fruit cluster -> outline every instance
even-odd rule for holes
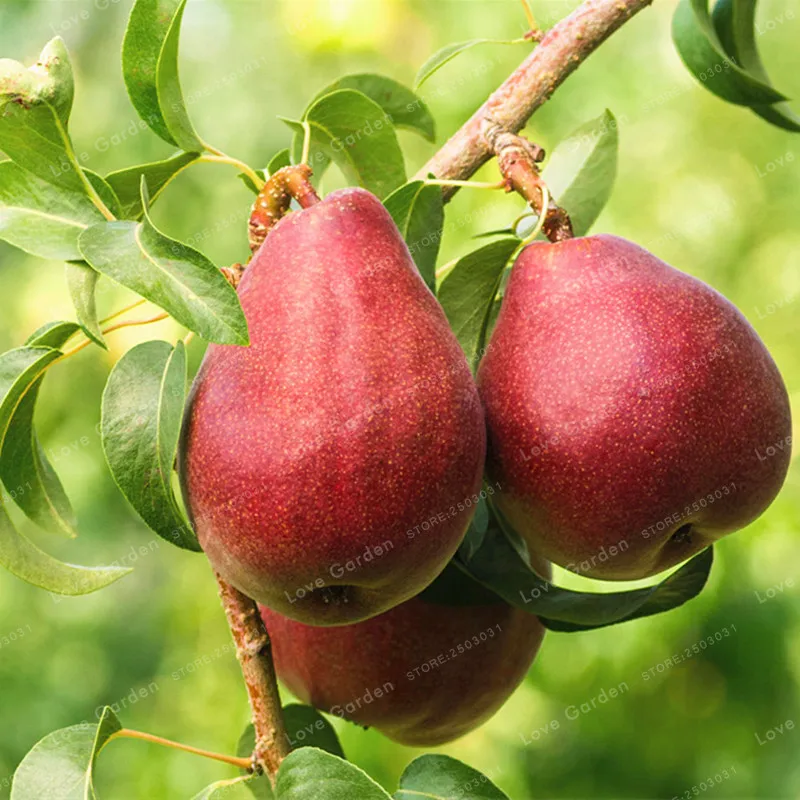
[[[302,701],[373,727],[406,744],[435,745],[462,735],[496,712],[527,673],[545,634],[540,619],[487,593],[483,604],[437,605],[420,596],[454,556],[470,523],[485,473],[494,488],[491,505],[525,541],[535,571],[549,579],[549,561],[597,579],[644,579],[679,563],[759,516],[776,496],[788,468],[789,448],[774,448],[771,459],[757,454],[791,436],[788,396],[772,358],[744,317],[715,291],[625,240],[606,235],[527,245],[516,258],[492,337],[475,379],[438,302],[421,279],[402,237],[378,199],[362,189],[347,189],[285,216],[271,228],[237,286],[253,342],[249,348],[211,345],[192,390],[178,457],[183,491],[200,543],[220,576],[261,604],[281,678]]]

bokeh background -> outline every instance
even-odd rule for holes
[[[757,524],[720,544],[709,586],[700,598],[669,614],[585,634],[550,634],[526,682],[494,720],[443,750],[487,772],[512,798],[797,798],[800,794],[800,474],[796,458],[783,492]],[[148,532],[118,493],[105,466],[97,430],[101,390],[113,361],[138,340],[178,335],[178,329],[166,324],[111,335],[109,354],[90,349],[53,370],[43,389],[38,421],[42,438],[77,510],[82,535],[75,543],[46,538],[17,517],[21,528],[57,556],[78,562],[134,565],[135,573],[96,595],[75,599],[53,597],[0,571],[0,798],[7,797],[13,768],[36,740],[55,729],[93,718],[102,704],[113,704],[127,726],[230,753],[248,718],[245,694],[206,560],[172,548]],[[526,132],[547,148],[608,106],[620,121],[620,162],[616,189],[595,230],[624,235],[720,290],[736,303],[762,336],[783,372],[795,405],[800,401],[800,139],[708,94],[686,73],[670,41],[671,0],[658,0],[590,58],[533,119]],[[275,115],[298,117],[312,94],[345,72],[376,71],[410,83],[419,64],[445,43],[478,37],[515,38],[526,30],[517,0],[268,0],[261,2],[190,0],[183,25],[181,70],[191,116],[206,141],[258,167],[289,141],[288,131]],[[1,1],[0,55],[32,63],[52,35],[65,37],[79,81],[71,126],[77,152],[89,154],[85,165],[101,173],[170,154],[170,147],[140,125],[122,83],[119,52],[130,0]],[[246,220],[252,196],[228,166],[204,165],[183,173],[154,208],[157,225],[224,265],[247,257]],[[98,790],[105,798],[188,798],[215,779],[232,776],[226,766],[129,740],[110,746],[99,761]],[[40,323],[72,316],[61,264],[36,260],[0,242],[0,349],[18,346]],[[477,47],[442,69],[421,91],[438,120],[440,144],[524,56],[527,45]],[[797,50],[800,10],[797,0],[761,0],[757,41],[775,84],[790,96],[800,96]],[[469,251],[473,234],[505,225],[520,212],[517,198],[464,190],[449,207],[442,262]],[[336,722],[348,755],[390,789],[416,752],[393,744],[377,733]],[[422,165],[435,146],[402,132],[410,174]],[[574,3],[534,1],[535,14],[545,27],[569,12]],[[710,635],[715,644],[677,665],[665,668],[664,661]],[[120,308],[126,291],[105,285],[100,292],[101,311]],[[624,684],[620,697],[575,715],[570,709]],[[567,585],[587,587],[589,582],[569,577]],[[195,342],[191,352],[196,365],[202,348]],[[479,177],[496,179],[490,164]]]

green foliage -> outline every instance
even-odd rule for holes
[[[103,216],[83,189],[73,190],[61,187],[40,179],[11,161],[0,162],[0,238],[29,253],[44,258],[69,261],[81,258],[77,243],[79,234],[87,227],[103,220]]]
[[[505,40],[487,39],[473,39],[467,41],[449,44],[430,56],[419,69],[414,81],[414,86],[416,90],[437,71],[461,53],[478,45],[487,44],[517,44],[526,42],[526,39]]]
[[[305,747],[291,753],[282,763],[277,776],[276,789],[278,800],[317,800],[323,796],[328,800],[390,800],[390,796],[361,769],[320,749],[309,747]]]
[[[446,275],[438,289],[438,297],[453,330],[462,346],[472,369],[476,370],[485,346],[490,315],[504,271],[509,260],[519,247],[520,243],[518,239],[505,238],[486,245],[458,260],[450,272]]]
[[[105,745],[122,727],[116,716],[109,708],[105,708],[97,725],[84,723],[51,733],[43,739],[29,752],[16,771],[12,787],[11,800],[84,800],[95,796],[93,784],[93,771],[96,758]]]
[[[437,800],[510,800],[487,777],[478,771],[449,756],[432,754],[419,757],[409,764],[400,779],[400,788],[394,795],[394,800],[414,800],[421,797]]]
[[[402,84],[387,76],[365,73],[344,76],[320,91],[311,101],[311,105],[321,98],[338,90],[345,89],[355,90],[366,96],[383,109],[396,128],[405,128],[418,133],[431,142],[435,140],[435,121],[427,105],[418,95]]]
[[[413,181],[399,188],[386,198],[384,204],[403,236],[420,273],[431,290],[435,291],[436,278],[435,273],[444,222],[444,213],[442,193],[438,186],[428,185],[421,181]]]
[[[680,56],[693,75],[710,91],[728,102],[749,107],[768,122],[790,131],[800,131],[800,120],[785,103],[787,97],[773,87],[758,53],[755,42],[755,21],[756,3],[752,0],[720,0],[714,5],[713,16],[709,14],[708,0],[680,0],[673,19],[673,37]]]
[[[141,117],[157,135],[166,141],[187,151],[201,151],[205,149],[188,116],[178,77],[178,47],[180,26],[187,0],[137,0],[132,11],[123,44],[123,74],[131,101]]]
[[[109,377],[102,402],[102,436],[103,446],[111,472],[121,491],[152,530],[168,541],[184,549],[200,551],[199,544],[175,497],[172,487],[172,477],[186,396],[186,361],[183,343],[179,342],[174,348],[166,342],[152,341],[134,347],[116,364]]]
[[[178,321],[208,340],[226,344],[248,344],[247,324],[236,294],[221,272],[201,253],[161,233],[153,224],[145,207],[144,218],[140,223],[129,221],[100,222],[80,233],[79,244],[82,254],[91,267],[160,306]]]
[[[570,216],[575,236],[583,236],[587,234],[609,200],[616,176],[618,156],[618,128],[616,119],[607,109],[601,116],[584,124],[559,143],[548,160],[543,178],[551,193]]]
[[[29,518],[43,528],[71,537],[77,536],[75,515],[58,477],[47,458],[34,428],[34,413],[39,392],[43,378],[38,378],[19,402],[10,420],[3,442],[0,457],[0,474],[8,492],[14,496],[17,504]],[[74,323],[67,322],[51,324],[34,334],[26,343],[32,347],[49,347],[59,350],[80,327]]]
[[[350,89],[340,89],[313,102],[305,113],[303,121],[310,127],[310,142],[309,163],[317,176],[321,177],[328,163],[332,161],[338,165],[350,181],[359,185],[381,198],[385,197],[405,182],[406,178],[403,155],[391,120],[380,106],[361,92]],[[302,122],[285,120],[302,141],[305,132]],[[295,144],[295,157],[299,153]]]
[[[106,179],[118,198],[121,205],[121,216],[126,219],[139,220],[144,214],[141,192],[142,180],[146,183],[149,193],[149,202],[151,206],[170,182],[184,169],[196,161],[201,155],[197,152],[182,152],[162,161],[144,164],[110,173]]]

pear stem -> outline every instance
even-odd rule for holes
[[[495,122],[485,119],[482,125],[483,135],[496,155],[498,167],[506,182],[509,191],[516,191],[526,200],[534,211],[539,210],[540,222],[536,230],[541,229],[550,241],[557,243],[574,237],[571,221],[566,211],[555,202],[541,178],[538,165],[543,159],[545,154],[542,148],[519,135],[506,130]]]
[[[251,251],[255,252],[263,242],[270,230],[288,211],[293,198],[304,208],[308,208],[318,203],[320,199],[310,181],[312,170],[306,163],[285,167],[276,171],[267,181],[253,204],[249,224],[249,235]]]
[[[288,735],[285,728],[269,636],[260,614],[256,603],[217,575],[220,597],[235,644],[237,653],[248,694],[255,733],[255,747],[252,760],[254,770],[265,772],[273,781],[283,759],[290,751]]]

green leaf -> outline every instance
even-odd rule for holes
[[[672,32],[674,42],[680,56],[689,70],[708,90],[731,103],[748,106],[770,105],[787,100],[786,96],[776,90],[768,83],[739,67],[726,54],[709,16],[708,0],[680,0],[673,17]]]
[[[143,121],[162,139],[187,151],[203,151],[205,147],[196,133],[188,116],[180,84],[178,70],[178,51],[180,27],[186,0],[136,0],[130,16],[123,43],[122,55],[124,80],[132,103]]]
[[[101,431],[103,448],[113,477],[121,491],[148,526],[164,539],[181,548],[196,551],[201,550],[191,526],[184,516],[172,489],[172,476],[186,397],[187,376],[185,350],[182,341],[174,347],[163,341],[149,341],[134,347],[121,358],[111,371],[102,399]]]
[[[110,708],[106,707],[98,724],[84,723],[56,731],[43,738],[25,757],[15,772],[11,792],[11,800],[88,800],[95,797],[93,782],[93,770],[96,759],[102,749],[122,727],[119,721]]]
[[[271,176],[280,169],[291,165],[291,157],[289,148],[285,148],[276,153],[268,163],[266,173]]]
[[[260,776],[248,776],[246,775],[231,779],[217,781],[204,789],[192,798],[192,800],[246,800],[250,795],[247,790]],[[270,795],[261,795],[261,797],[268,798],[274,797],[269,789]],[[270,786],[267,780],[266,785]]]
[[[610,111],[606,110],[602,115],[578,128],[555,148],[543,174],[543,178],[559,205],[567,211],[571,219],[575,236],[586,236],[610,197],[616,176],[618,152],[618,128],[616,120]]]
[[[755,0],[717,0],[712,11],[712,22],[727,55],[751,75],[767,84],[771,83],[757,48],[755,36],[755,22],[756,4]],[[752,111],[770,123],[792,132],[800,132],[800,116],[795,113],[787,103],[777,103],[773,105],[755,105],[750,107]]]
[[[65,266],[68,287],[78,320],[86,336],[104,349],[107,349],[98,318],[95,291],[100,275],[84,261],[69,261]]]
[[[2,161],[0,165],[0,238],[33,255],[53,260],[71,260],[81,258],[77,242],[79,234],[87,227],[104,219],[101,213],[91,201],[82,187],[79,191],[67,189],[42,180],[11,161]]]
[[[16,531],[0,501],[0,564],[21,579],[52,592],[67,595],[81,595],[103,588],[128,573],[131,569],[112,567],[89,568],[62,563],[43,552],[29,540]],[[47,366],[60,356],[59,351],[50,347],[34,347],[29,346],[10,351],[0,356],[0,448],[5,440],[10,424],[26,393],[42,375]]]
[[[362,770],[350,763],[316,748],[304,747],[291,753],[282,763],[278,773],[276,785],[277,795],[280,800],[351,800],[391,800],[390,796]]]
[[[464,351],[473,369],[477,368],[486,340],[489,315],[507,263],[521,242],[515,238],[507,238],[492,242],[461,258],[444,279],[438,290],[438,297],[450,324]]]
[[[329,721],[313,707],[301,704],[291,704],[283,707],[283,714],[288,738],[292,751],[301,747],[314,747],[325,751],[341,758],[346,758],[335,730]]]
[[[384,200],[384,204],[401,232],[419,271],[431,291],[435,291],[436,275],[436,263],[441,242],[444,220],[443,197],[440,186],[427,185],[422,181],[412,181],[396,190]]]
[[[442,67],[461,53],[477,45],[486,44],[515,44],[524,43],[528,40],[520,39],[510,40],[478,39],[474,39],[462,42],[454,43],[446,46],[435,53],[425,61],[418,71],[414,83],[414,88],[418,90],[423,83]]]
[[[85,230],[79,238],[79,246],[84,257],[91,267],[161,307],[180,323],[209,341],[227,344],[248,344],[247,323],[236,293],[218,269],[204,255],[180,242],[170,239],[156,229],[145,208],[144,218],[140,223],[125,221],[99,223]]]
[[[121,212],[119,216],[125,219],[139,220],[144,212],[141,197],[141,182],[144,177],[148,187],[151,206],[166,187],[180,172],[200,158],[200,152],[182,152],[162,161],[152,162],[113,172],[106,176],[106,180],[115,192],[121,204]]]
[[[359,91],[343,89],[331,93],[312,104],[304,116],[311,128],[311,146],[309,162],[316,176],[320,177],[329,160],[333,160],[342,170],[349,181],[357,183],[382,199],[405,182],[405,169],[403,157],[393,125],[382,108]],[[303,136],[303,127],[299,122],[284,120],[298,135]]]
[[[509,800],[508,796],[502,792],[482,773],[447,755],[427,754],[412,761],[401,776],[399,789],[394,795],[394,800],[481,800]]]
[[[0,454],[0,476],[8,492],[29,519],[41,527],[71,537],[77,536],[75,516],[61,483],[45,454],[34,428],[34,412],[42,378],[35,381],[19,403],[10,420]],[[28,346],[44,346],[59,350],[71,336],[80,329],[77,324],[69,322],[52,323],[29,338]]]
[[[315,709],[309,706],[300,704],[291,704],[283,707],[282,711],[290,750],[296,750],[302,747],[315,747],[341,758],[345,756],[333,726]],[[251,756],[255,748],[255,732],[252,724],[248,724],[238,742],[236,754],[240,757],[246,758]],[[265,776],[258,776],[248,787],[254,796],[262,800],[268,800],[273,797],[269,779]]]
[[[85,191],[85,183],[78,168],[66,128],[53,107],[44,101],[32,105],[24,98],[9,100],[7,95],[0,94],[0,147],[15,163],[47,182],[75,192]]]
[[[435,138],[435,121],[428,107],[418,95],[406,86],[388,77],[377,74],[362,73],[344,76],[321,91],[312,99],[311,105],[324,96],[341,89],[350,89],[362,93],[382,108],[391,119],[396,128],[405,128],[419,133],[432,143]]]
[[[703,551],[662,581],[650,587],[603,594],[580,592],[559,588],[536,574],[510,541],[508,536],[516,536],[494,508],[492,521],[479,551],[467,563],[456,557],[455,563],[471,577],[512,605],[540,617],[547,627],[560,631],[589,630],[661,613],[676,608],[699,594],[707,580],[713,560],[712,548]]]
[[[18,98],[29,104],[47,103],[52,106],[63,126],[67,127],[74,98],[74,78],[69,54],[63,39],[55,37],[44,47],[36,64],[28,70],[23,64],[9,59],[0,59],[0,95]]]

